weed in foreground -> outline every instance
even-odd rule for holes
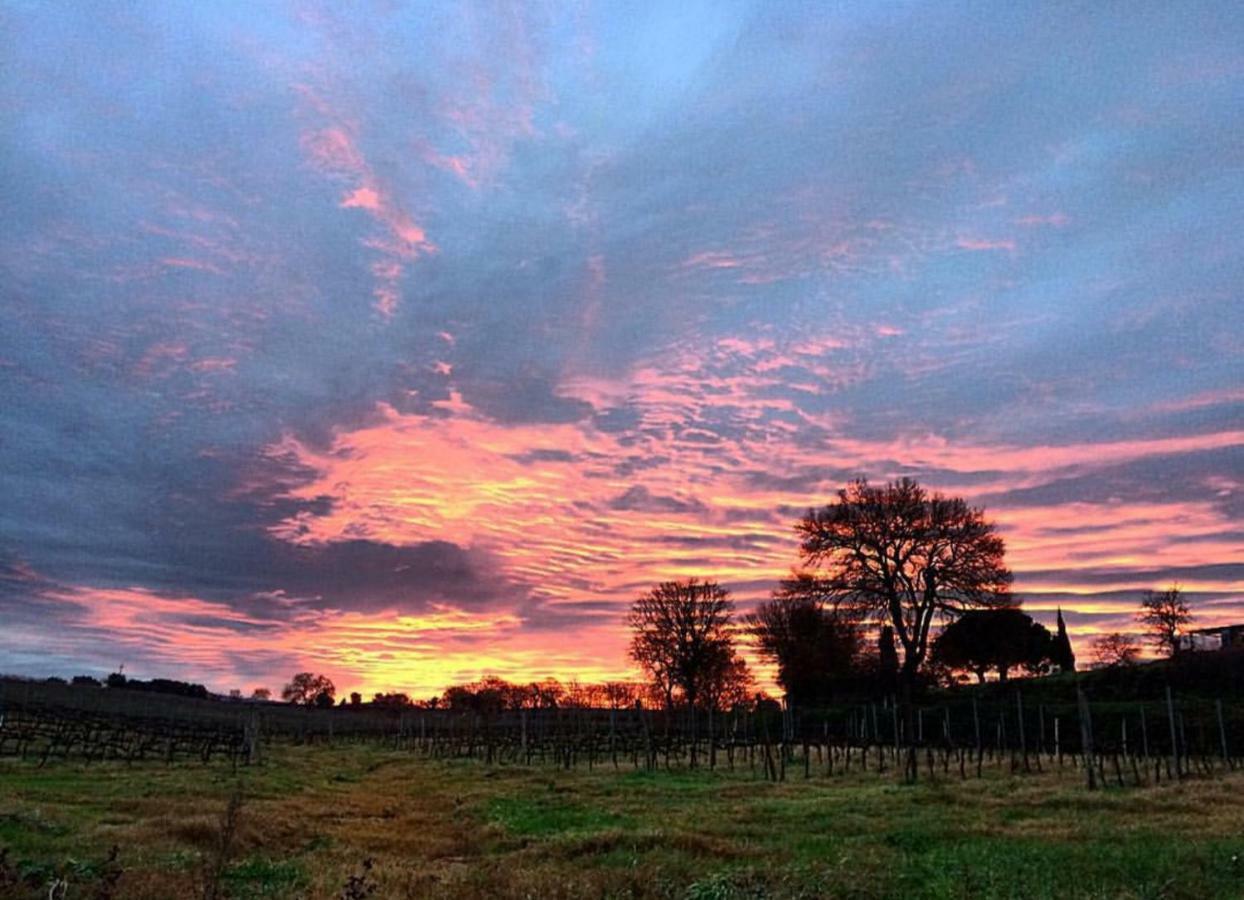
[[[224,896],[222,889],[222,882],[236,837],[243,803],[242,789],[240,783],[235,786],[220,820],[219,828],[211,855],[204,860],[202,900],[221,900]]]
[[[379,887],[377,883],[371,876],[374,863],[370,857],[362,861],[359,871],[350,875],[340,894],[340,900],[366,900],[374,896]]]

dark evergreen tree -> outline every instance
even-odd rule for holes
[[[784,690],[788,703],[799,706],[829,703],[836,693],[847,687],[856,671],[860,648],[860,632],[855,622],[851,621],[825,602],[817,580],[803,573],[784,580],[771,599],[761,602],[755,612],[744,617],[743,624],[752,637],[760,658],[777,666],[777,681]]]
[[[1051,654],[1051,662],[1057,667],[1060,672],[1074,672],[1076,665],[1074,652],[1071,645],[1060,606],[1057,613],[1057,633],[1053,643]]]
[[[1053,640],[1047,629],[1017,608],[1006,608],[969,611],[943,629],[934,644],[932,655],[934,662],[953,670],[973,672],[982,683],[988,670],[996,672],[1000,681],[1005,682],[1012,668],[1020,667],[1035,675],[1047,671],[1051,662]]]

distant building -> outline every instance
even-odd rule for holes
[[[1227,649],[1244,648],[1244,624],[1232,625],[1198,629],[1177,636],[1177,643],[1179,651],[1214,651]]]

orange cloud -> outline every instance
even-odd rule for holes
[[[442,607],[414,616],[385,610],[374,614],[305,610],[280,595],[270,598],[274,617],[242,613],[226,604],[185,595],[166,595],[139,588],[72,588],[51,593],[45,598],[64,607],[54,614],[67,632],[108,634],[108,665],[125,664],[127,653],[145,659],[151,672],[126,667],[136,678],[176,671],[187,680],[201,680],[223,689],[236,677],[231,656],[251,657],[288,670],[266,685],[279,693],[281,679],[304,667],[330,675],[342,691],[409,691],[420,697],[439,694],[447,684],[495,673],[515,678],[550,677],[606,680],[630,675],[622,659],[612,664],[600,650],[608,641],[601,628],[586,628],[571,645],[556,636],[520,632],[520,619],[508,612],[471,613]],[[28,641],[47,647],[47,632],[11,634],[15,646]]]

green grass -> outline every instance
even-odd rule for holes
[[[274,860],[265,856],[252,856],[230,867],[225,873],[223,878],[228,896],[238,898],[252,898],[285,897],[307,886],[309,881],[305,863],[299,859]]]
[[[873,772],[804,781],[800,767],[782,785],[756,780],[747,772],[565,771],[438,762],[366,746],[273,747],[264,766],[240,773],[245,802],[221,886],[233,898],[334,898],[368,858],[378,897],[633,897],[678,898],[841,897],[878,898],[1244,898],[1244,774],[1148,788],[1087,792],[1073,771],[1020,778],[988,767],[983,780],[953,776],[908,787]],[[0,896],[46,896],[49,881],[62,876],[71,882],[67,900],[90,897],[111,845],[120,847],[119,898],[197,897],[220,835],[220,816],[237,781],[228,768],[195,766],[35,765],[0,762],[0,848],[7,849],[8,887],[0,870]]]
[[[633,828],[633,821],[630,817],[606,810],[567,801],[554,795],[544,796],[538,794],[530,797],[498,797],[488,803],[488,820],[500,825],[507,833],[524,837],[588,833],[618,828]]]

